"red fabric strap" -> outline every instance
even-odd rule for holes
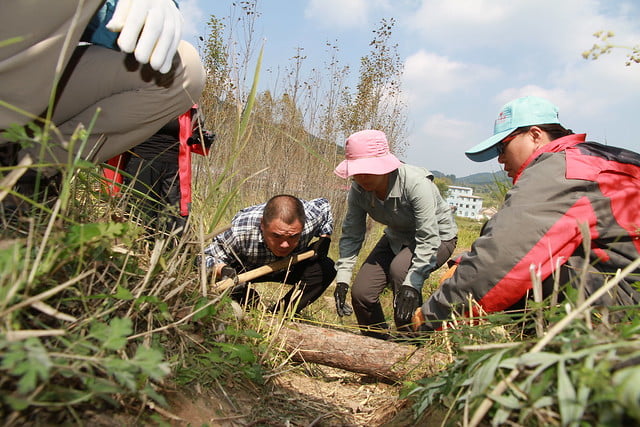
[[[183,217],[188,215],[191,201],[191,151],[187,141],[192,136],[192,120],[191,109],[178,117],[179,125],[179,155],[178,159],[179,167],[179,181],[181,198],[180,201],[180,213]]]
[[[119,171],[124,165],[124,158],[123,154],[119,154],[108,160],[106,163],[116,169],[106,168],[102,167],[102,173],[105,178],[103,181],[103,190],[110,196],[114,196],[120,192],[123,181],[123,176]]]

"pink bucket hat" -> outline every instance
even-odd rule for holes
[[[334,173],[343,179],[358,174],[365,174],[382,175],[390,172],[398,168],[402,163],[389,150],[389,146],[384,132],[377,130],[363,130],[353,134],[346,140],[345,147],[345,159],[335,168]]]

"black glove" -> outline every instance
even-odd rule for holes
[[[348,290],[349,286],[345,283],[340,282],[336,284],[336,288],[334,292],[334,296],[336,305],[336,309],[337,313],[340,317],[352,315],[353,311],[352,307],[346,303],[346,297]]]
[[[203,145],[207,149],[209,149],[213,143],[216,135],[213,132],[205,130],[201,135],[199,130],[195,130],[192,135],[192,136],[188,138],[187,143],[189,145]]]
[[[418,307],[422,304],[420,292],[413,287],[408,285],[402,285],[396,296],[394,307],[396,320],[406,324],[411,321],[417,307]]]
[[[315,254],[314,253],[314,258],[318,259],[327,257],[331,241],[331,237],[321,237],[309,247],[314,250]]]
[[[229,279],[233,281],[237,286],[238,282],[238,276],[236,271],[233,267],[226,265],[224,266],[223,266],[220,272],[220,281]]]

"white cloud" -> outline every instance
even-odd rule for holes
[[[534,85],[527,85],[519,88],[509,88],[502,91],[496,95],[495,100],[501,105],[496,109],[496,116],[498,113],[498,109],[499,108],[506,103],[517,98],[525,96],[538,96],[547,99],[558,106],[558,101],[567,98],[567,92],[561,89],[547,89]]]
[[[436,114],[427,119],[420,129],[422,133],[438,140],[455,141],[465,140],[471,134],[476,130],[474,123],[448,118],[442,114]]]
[[[365,0],[310,0],[305,10],[305,17],[314,21],[320,24],[324,27],[335,28],[360,28],[365,26],[367,22],[368,4]]]
[[[473,162],[464,156],[464,151],[491,135],[487,131],[490,127],[479,129],[475,123],[448,117],[442,114],[435,114],[426,118],[423,124],[416,129],[409,137],[410,146],[407,151],[407,158],[412,159],[409,163],[450,174],[455,174],[459,176],[463,176],[487,170],[497,171],[501,168],[496,162],[490,165]]]
[[[403,87],[408,95],[408,101],[415,107],[434,102],[438,96],[455,91],[459,91],[483,80],[494,77],[498,72],[485,66],[470,64],[454,61],[440,55],[421,50],[406,58],[404,65]]]
[[[513,2],[501,0],[459,0],[455,1],[439,0],[424,0],[416,11],[407,18],[407,27],[423,40],[431,45],[456,49],[465,49],[475,46],[494,46],[485,44],[489,40],[496,41],[498,29],[513,18]],[[502,39],[506,42],[513,38],[514,34],[504,33]]]
[[[634,6],[624,2],[611,3],[603,0],[547,0],[525,1],[499,0],[422,0],[418,8],[404,22],[413,34],[429,45],[453,52],[465,52],[472,55],[480,54],[488,61],[506,58],[508,54],[515,58],[543,54],[554,57],[571,56],[579,57],[582,52],[590,47],[595,40],[592,35],[596,31],[604,29],[628,33],[633,27],[637,28],[636,18],[624,14],[632,13]],[[602,13],[606,7],[607,14]]]
[[[435,27],[441,27],[449,23],[455,22],[461,27],[480,24],[485,25],[502,21],[507,14],[506,8],[510,2],[502,2],[491,0],[458,0],[454,1],[444,0],[428,0],[422,2],[414,16],[411,23],[417,28],[421,28],[426,32]]]
[[[309,0],[304,12],[305,18],[310,19],[324,28],[343,29],[363,29],[368,28],[373,14],[381,13],[388,14],[393,9],[388,0]]]
[[[184,19],[183,32],[183,38],[187,39],[196,37],[205,33],[206,23],[208,20],[199,5],[197,0],[180,0],[179,7]]]

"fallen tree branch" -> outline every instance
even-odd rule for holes
[[[292,354],[292,360],[320,364],[367,375],[386,381],[395,382],[407,379],[427,377],[435,374],[447,366],[451,358],[446,354],[422,347],[381,340],[357,334],[300,323],[292,323],[282,327],[280,333],[283,349]]]

